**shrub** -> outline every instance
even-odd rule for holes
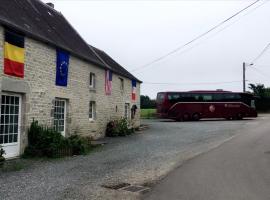
[[[1,145],[0,146],[0,157],[3,157],[4,153],[5,155],[5,150],[3,149]]]
[[[86,139],[87,138],[83,138],[77,135],[73,135],[68,138],[69,145],[71,146],[74,156],[75,155],[85,154],[87,151],[89,147],[89,143],[88,142]]]
[[[106,131],[106,136],[110,137],[114,137],[118,136],[115,130],[115,125],[116,127],[115,121],[111,121],[107,124]]]
[[[110,137],[123,136],[129,135],[134,132],[134,131],[133,127],[131,130],[129,127],[128,120],[124,118],[122,118],[118,120],[110,121],[107,125],[106,132],[106,136]]]
[[[24,157],[32,156],[30,157],[60,157],[64,156],[77,155],[86,153],[86,152],[89,147],[87,140],[77,135],[70,136],[69,138],[66,138],[52,128],[44,127],[39,125],[37,121],[33,121],[29,129],[28,134],[28,146],[25,150]]]
[[[5,158],[2,156],[6,153],[5,152],[1,145],[0,146],[0,167],[3,166],[4,162],[5,162]]]

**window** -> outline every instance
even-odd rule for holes
[[[89,120],[95,120],[96,118],[96,105],[95,101],[90,101],[89,104]]]
[[[63,135],[65,135],[65,126],[66,104],[66,100],[57,98],[54,102],[54,129],[59,132]]]
[[[130,117],[130,104],[129,103],[125,103],[125,110],[124,117],[127,119],[131,118]]]
[[[90,75],[89,84],[90,88],[95,88],[95,74],[94,73],[90,73]]]
[[[202,102],[203,100],[203,98],[201,94],[192,94],[193,97],[195,102]]]
[[[203,101],[207,101],[205,102],[209,101],[212,101],[213,100],[213,96],[210,94],[205,94],[201,95],[203,96]]]
[[[194,102],[195,100],[195,96],[193,94],[189,93],[182,93],[181,96],[181,102]]]
[[[124,80],[121,78],[119,78],[120,82],[120,91],[124,91]]]
[[[15,143],[19,142],[18,141],[19,129],[20,106],[20,97],[18,96],[6,95],[2,95],[1,106],[1,114],[0,133],[0,144]]]
[[[214,101],[220,102],[224,101],[224,94],[220,93],[216,93],[218,94],[213,94],[213,97]]]
[[[159,103],[163,102],[163,101],[165,98],[165,94],[163,93],[158,93],[157,98],[157,102]]]
[[[227,93],[229,94],[225,94],[225,100],[228,101],[240,101],[241,100],[241,96],[239,94],[231,93]]]
[[[171,100],[178,100],[180,98],[180,94],[174,93],[176,94],[168,94],[168,99]]]

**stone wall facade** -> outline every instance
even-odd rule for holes
[[[124,117],[125,109],[125,104],[128,103],[130,107],[135,104],[138,108],[134,119],[130,119],[132,125],[137,128],[140,124],[140,85],[137,81],[136,101],[134,103],[131,99],[132,84],[130,79],[124,77],[113,73],[112,90],[112,95],[105,95],[105,69],[94,65],[88,62],[82,60],[72,55],[70,57],[69,64],[68,83],[67,87],[55,86],[56,70],[56,49],[53,47],[25,36],[25,61],[24,78],[19,78],[8,76],[3,73],[4,55],[4,28],[0,26],[0,83],[1,93],[21,94],[22,98],[21,110],[20,147],[21,154],[27,144],[27,130],[33,119],[38,120],[41,125],[53,126],[53,119],[54,102],[56,98],[62,99],[66,100],[66,117],[65,121],[66,126],[65,137],[74,133],[95,138],[104,137],[106,126],[109,120]],[[96,118],[93,120],[89,120],[89,101],[94,101],[96,105]],[[96,78],[95,89],[91,89],[89,85],[89,79],[90,73],[94,73]],[[124,80],[124,87],[122,90],[120,78]]]

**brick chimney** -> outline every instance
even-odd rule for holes
[[[47,5],[53,8],[54,8],[54,4],[50,2],[49,2],[45,4],[47,4]]]

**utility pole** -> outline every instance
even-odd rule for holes
[[[252,66],[254,65],[254,63],[249,63],[243,62],[243,92],[246,92],[246,70],[247,68],[245,67]]]
[[[243,92],[246,92],[246,75],[245,77],[246,69],[246,64],[247,63],[243,62]]]

